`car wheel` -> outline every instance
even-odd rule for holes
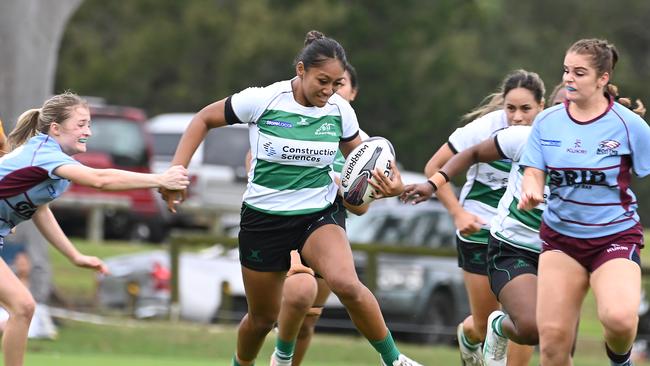
[[[133,241],[140,242],[144,242],[159,243],[163,241],[166,237],[168,232],[163,225],[156,223],[152,221],[149,222],[145,221],[135,221],[132,225],[129,239]]]
[[[428,331],[424,333],[420,333],[417,337],[420,342],[429,344],[452,343],[454,339],[454,327],[455,311],[454,300],[450,292],[445,289],[436,289],[427,303],[427,308],[420,322],[426,327]]]

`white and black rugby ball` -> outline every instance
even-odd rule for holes
[[[386,139],[382,137],[372,137],[365,140],[350,153],[347,157],[341,173],[341,183],[343,194],[343,198],[349,203],[356,206],[371,202],[375,199],[375,190],[368,181],[368,179],[373,179],[372,172],[377,168],[381,169],[385,176],[392,177],[392,171],[389,164],[395,160],[395,153],[392,144]]]

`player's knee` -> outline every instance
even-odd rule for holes
[[[540,352],[546,359],[554,360],[570,354],[572,346],[573,330],[566,327],[561,327],[557,325],[538,325],[539,336]]]
[[[294,311],[298,311],[306,313],[313,303],[315,296],[302,292],[293,292],[295,293],[286,294],[290,296],[283,297],[282,303],[284,307],[290,308]]]
[[[290,276],[285,282],[283,292],[283,306],[287,306],[297,310],[306,312],[313,305],[317,292],[317,285],[314,277],[308,274],[301,273]]]
[[[636,311],[629,310],[621,308],[612,307],[599,315],[600,320],[606,330],[614,336],[621,337],[629,337],[635,333],[638,325],[638,315]]]
[[[537,345],[539,342],[539,335],[536,322],[533,316],[532,318],[519,320],[516,322],[517,338],[517,343],[529,345]]]
[[[352,279],[341,277],[333,279],[329,280],[328,283],[332,291],[339,299],[342,303],[358,301],[360,299],[364,285],[357,279]]]
[[[35,311],[36,304],[35,301],[31,295],[28,293],[14,299],[10,302],[8,310],[9,310],[10,316],[17,317],[17,318],[31,320]]]
[[[252,327],[255,331],[260,332],[265,334],[271,331],[275,325],[277,316],[265,315],[253,315],[249,313],[246,318],[247,321],[250,327]]]

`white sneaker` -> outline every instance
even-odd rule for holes
[[[397,360],[393,361],[392,366],[424,366],[410,359],[402,354],[401,353],[399,357]],[[387,366],[383,360],[382,358],[381,361],[381,366]]]
[[[485,341],[483,347],[483,358],[485,366],[505,366],[507,361],[507,355],[506,355],[508,339],[505,337],[499,336],[494,329],[493,324],[494,320],[501,316],[505,315],[502,311],[499,310],[492,312],[488,318],[487,325],[487,332]]]
[[[462,366],[483,366],[483,355],[480,343],[476,345],[473,349],[468,346],[463,340],[464,336],[463,325],[464,324],[460,323],[457,328],[457,335],[460,353],[461,355],[461,362]]]

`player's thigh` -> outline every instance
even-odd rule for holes
[[[279,312],[285,275],[285,272],[263,272],[252,270],[242,266],[242,274],[248,307],[248,311],[251,316],[261,316],[275,319]]]
[[[555,251],[546,251],[540,255],[539,260],[537,288],[537,323],[541,338],[547,332],[563,336],[572,341],[576,323],[579,316],[582,303],[588,289],[589,274],[585,268],[575,260],[563,252]]]
[[[337,225],[332,224],[328,224],[320,227],[313,232],[307,239],[302,249],[301,254],[308,264],[312,268],[330,284],[334,280],[340,280],[347,279],[351,281],[358,281],[351,249],[345,232],[343,228]]]

